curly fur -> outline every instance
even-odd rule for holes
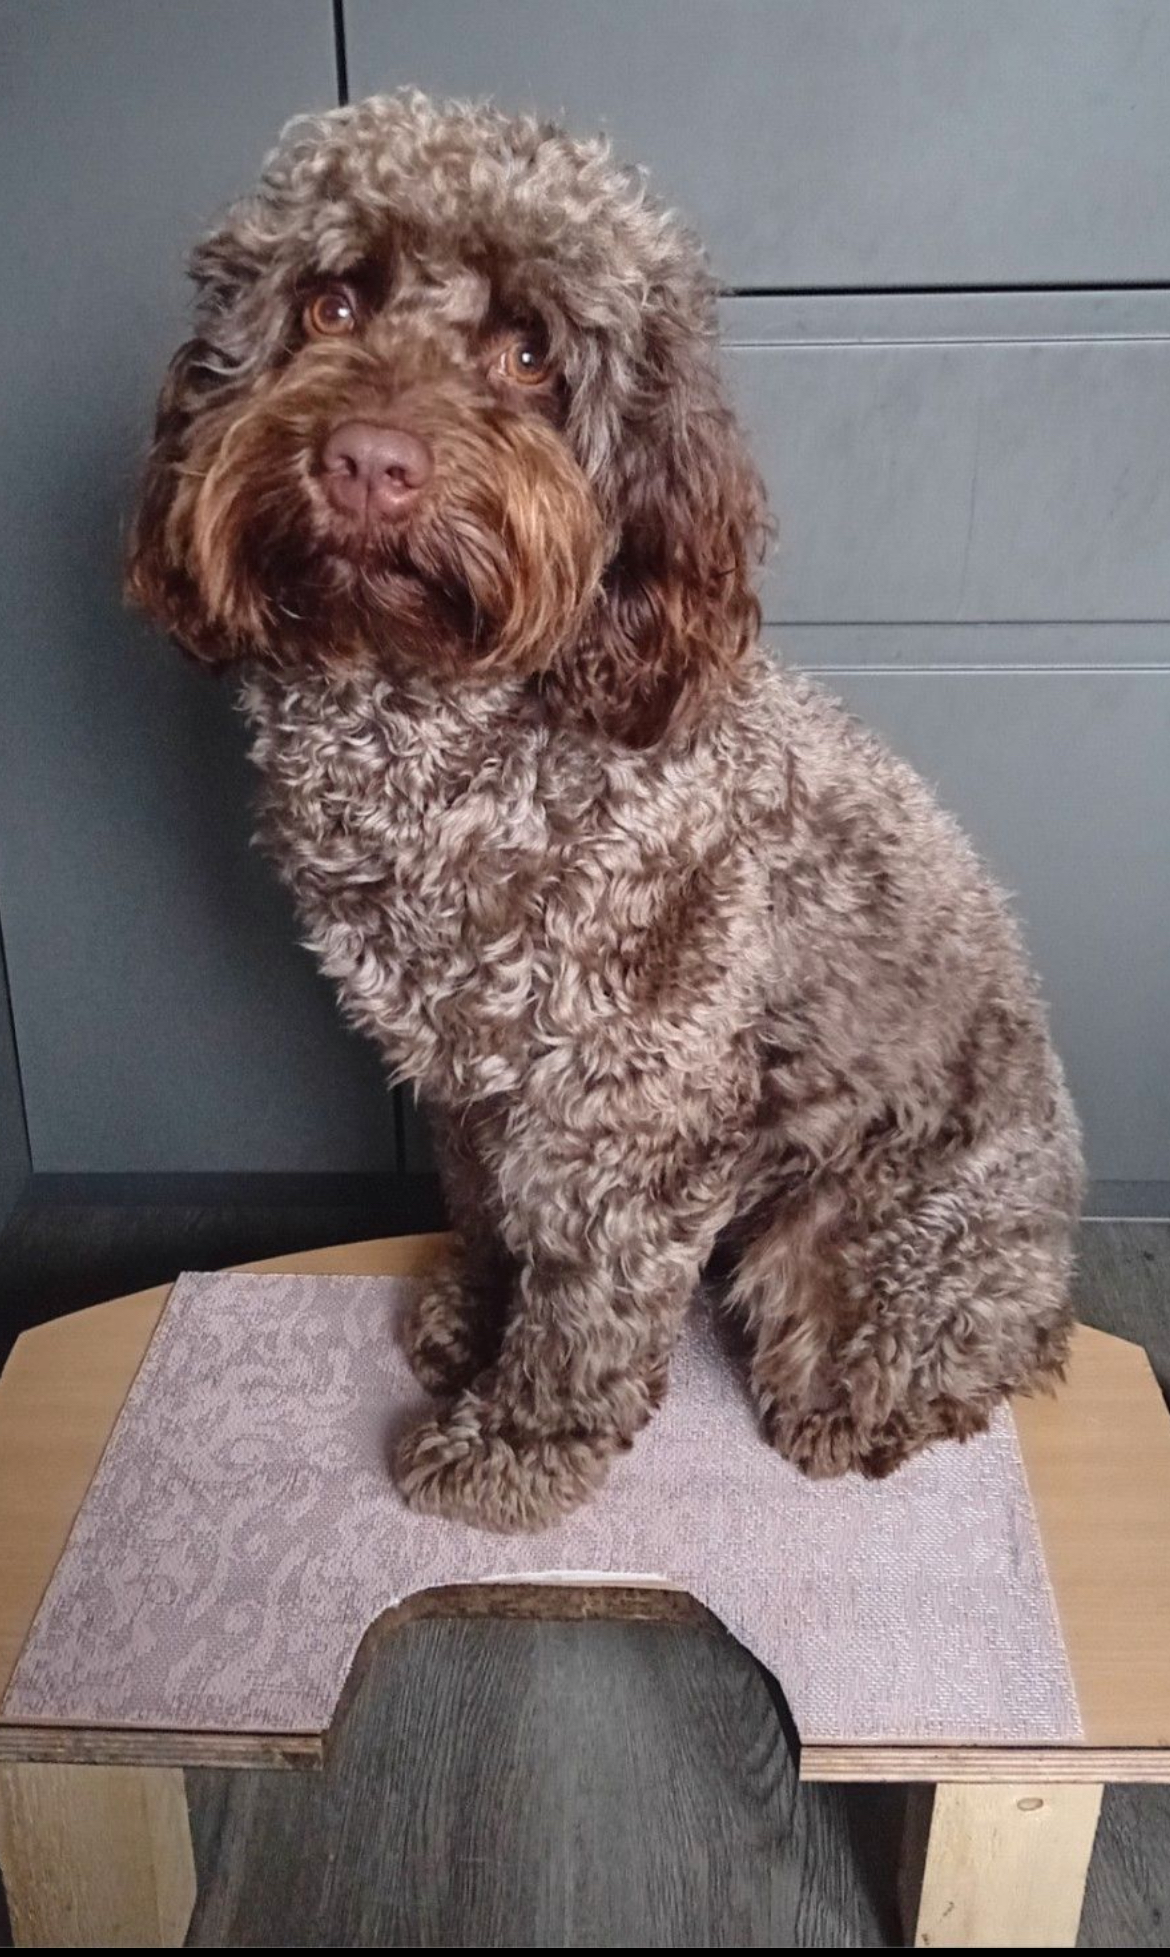
[[[605,149],[526,120],[406,94],[293,124],[248,198],[196,252],[196,332],[171,365],[132,545],[129,590],[205,662],[240,661],[263,787],[263,832],[346,1012],[429,1107],[457,1237],[450,1262],[413,1305],[403,1333],[420,1376],[447,1404],[401,1446],[396,1475],[409,1502],[502,1529],[541,1527],[590,1494],[661,1398],[680,1320],[713,1251],[727,1253],[727,1299],[747,1330],[751,1384],[766,1437],[809,1474],[885,1473],[935,1437],[977,1432],[999,1398],[1057,1374],[1067,1349],[1071,1241],[1082,1187],[1078,1131],[1032,976],[1002,897],[922,783],[812,685],[783,673],[761,653],[751,574],[765,523],[759,484],[717,385],[712,287],[697,246]],[[321,442],[341,419],[391,414],[431,443],[435,478],[415,512],[358,561],[333,551],[317,478]],[[343,272],[367,294],[362,331],[343,346],[307,344],[296,323],[311,281]],[[530,400],[500,386],[486,363],[500,334],[538,320],[557,380]]]

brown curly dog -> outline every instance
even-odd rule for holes
[[[764,526],[762,491],[716,379],[713,285],[696,244],[599,142],[578,142],[546,125],[406,94],[296,122],[266,165],[260,184],[195,251],[196,325],[167,376],[131,550],[129,592],[202,662],[240,665],[262,778],[265,836],[344,1008],[430,1110],[458,1247],[403,1329],[416,1372],[447,1403],[400,1448],[396,1476],[410,1504],[508,1531],[546,1525],[594,1491],[661,1398],[679,1325],[717,1243],[731,1261],[725,1298],[743,1322],[764,1436],[806,1473],[884,1475],[932,1439],[976,1433],[1000,1397],[1059,1372],[1067,1348],[1071,1244],[1082,1184],[1078,1131],[1032,976],[1001,895],[923,784],[811,684],[783,673],[760,650],[752,573]]]

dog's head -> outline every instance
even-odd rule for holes
[[[714,374],[714,289],[695,243],[596,142],[575,142],[549,126],[468,107],[441,108],[414,94],[380,99],[294,123],[267,163],[260,184],[195,251],[196,331],[171,361],[131,543],[128,592],[202,661],[405,661],[447,674],[530,677],[551,705],[637,745],[692,719],[711,687],[733,670],[759,625],[750,576],[763,529],[763,498]]]

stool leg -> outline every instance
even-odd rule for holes
[[[15,1943],[19,1947],[171,1947],[183,1944],[194,1902],[196,1885],[183,1774],[178,1768],[26,1763],[0,1767],[0,1855]]]
[[[1076,1944],[1088,1868],[1092,1853],[1103,1789],[1095,1784],[1018,1785],[951,1783],[912,1789],[901,1873],[901,1892],[905,1936],[916,1948],[1072,1947]]]

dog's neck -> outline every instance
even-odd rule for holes
[[[690,798],[715,800],[729,764],[728,729],[735,722],[743,746],[762,681],[766,692],[778,684],[760,657],[700,729],[681,741],[629,749],[568,718],[550,718],[537,689],[517,676],[488,681],[354,664],[252,670],[241,688],[241,704],[254,732],[251,757],[265,779],[264,810],[280,809],[280,830],[315,834],[344,820],[355,826],[375,820],[387,837],[395,819],[440,811],[478,782],[513,815],[539,804],[557,828],[602,812],[612,797],[637,796],[657,834],[669,827]],[[762,717],[775,728],[773,711]]]
[[[298,817],[314,825],[313,799],[343,797],[349,785],[354,814],[382,798],[398,807],[446,801],[487,765],[501,767],[522,753],[532,757],[546,744],[547,730],[529,690],[517,678],[475,683],[433,679],[421,672],[390,675],[381,670],[321,666],[292,672],[252,671],[241,690],[241,705],[254,733],[251,756],[266,781],[265,800],[274,795],[297,808]]]
[[[535,724],[539,717],[525,682],[514,677],[488,681],[435,678],[418,668],[392,672],[371,663],[338,663],[294,668],[253,667],[241,687],[241,703],[247,719],[259,729],[277,736],[286,729],[300,740],[308,723],[357,732],[363,727],[402,731],[450,730]]]

